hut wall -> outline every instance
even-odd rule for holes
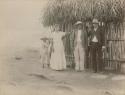
[[[116,70],[116,71],[120,70],[121,64],[125,57],[124,53],[125,55],[125,22],[123,23],[117,24],[111,23],[107,24],[107,25],[106,29],[107,28],[106,32],[105,36],[106,34],[106,44],[107,48],[105,52],[105,65],[106,69],[112,70]]]

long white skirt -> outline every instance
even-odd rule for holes
[[[66,60],[65,56],[64,47],[62,42],[59,43],[61,44],[55,43],[54,50],[54,52],[52,52],[50,63],[50,68],[54,70],[65,70],[66,68]]]

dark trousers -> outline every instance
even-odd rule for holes
[[[92,42],[90,46],[90,52],[91,64],[94,71],[95,72],[104,70],[103,69],[103,65],[102,54],[103,56],[102,50],[102,46],[98,43]]]

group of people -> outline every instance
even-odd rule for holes
[[[82,71],[89,67],[89,64],[91,63],[92,68],[93,72],[103,71],[104,67],[103,69],[104,66],[102,58],[103,56],[103,52],[105,48],[104,27],[103,29],[101,26],[100,28],[98,19],[93,19],[92,21],[92,25],[91,29],[87,29],[82,21],[78,21],[74,24],[75,30],[72,32],[68,32],[70,36],[70,33],[73,33],[74,37],[74,43],[73,41],[74,47],[73,51],[75,63],[75,70],[78,71]],[[63,42],[63,38],[67,33],[60,31],[59,26],[57,25],[55,30],[51,34],[51,38],[50,43],[47,48],[48,48],[48,52],[46,54],[47,55],[46,58],[48,58],[49,61],[46,61],[48,65],[51,69],[60,71],[61,70],[65,70],[67,67],[66,59],[65,54],[65,48]],[[44,64],[43,60],[46,60],[44,56],[44,58],[42,56],[42,64]],[[89,56],[91,61],[88,63],[88,56]],[[46,56],[45,55],[45,54],[42,55]]]

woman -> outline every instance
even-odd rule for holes
[[[59,31],[59,27],[60,26],[56,25],[56,28],[54,32],[52,32],[53,43],[52,41],[53,45],[52,43],[52,50],[50,62],[50,68],[54,70],[65,70],[66,68],[66,60],[65,56],[64,47],[63,43],[62,38],[65,34],[64,32]]]

